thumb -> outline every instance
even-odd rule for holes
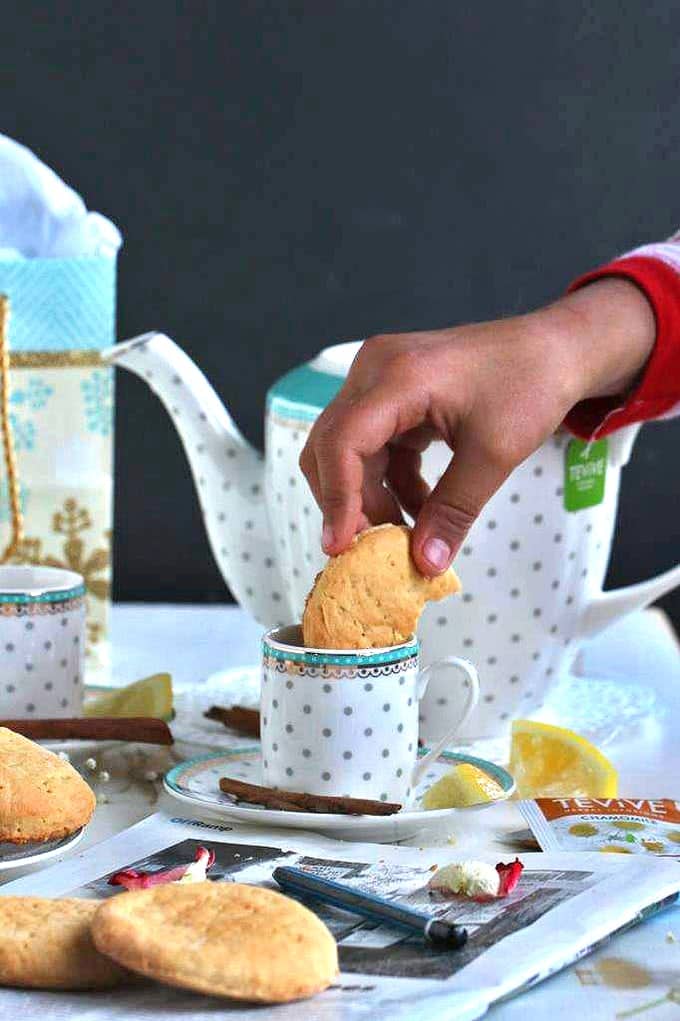
[[[467,533],[488,500],[508,477],[509,470],[465,449],[458,449],[444,474],[421,509],[415,524],[412,539],[412,555],[417,568],[426,577],[438,575],[448,568],[463,542]]]

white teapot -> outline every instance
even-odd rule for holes
[[[637,428],[627,428],[610,437],[604,500],[596,506],[570,513],[565,510],[563,495],[567,433],[559,432],[522,464],[487,504],[456,560],[464,594],[426,607],[419,628],[423,664],[450,655],[464,655],[475,662],[480,672],[483,696],[463,735],[469,738],[501,736],[513,716],[525,716],[541,707],[549,689],[569,668],[581,642],[633,610],[645,606],[680,583],[680,565],[644,583],[605,593],[602,589],[614,528],[621,468],[627,463]],[[266,459],[246,442],[210,384],[190,358],[167,335],[149,333],[104,351],[105,361],[127,368],[147,381],[169,412],[180,435],[190,463],[212,549],[223,576],[239,602],[267,627],[299,621],[307,594],[325,559],[320,548],[321,517],[297,463],[313,421],[338,391],[360,344],[341,344],[324,350],[316,359],[287,373],[268,391],[266,415]],[[447,728],[447,704],[456,694],[445,680],[430,686],[422,707],[421,727],[426,740],[434,740]],[[424,458],[424,475],[431,484],[443,473],[451,454],[444,444],[432,444]]]

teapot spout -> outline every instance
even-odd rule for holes
[[[264,465],[262,456],[244,438],[208,380],[187,354],[167,336],[153,331],[102,351],[104,362],[126,368],[144,380],[164,404],[180,436],[191,469],[213,554],[223,576],[237,600],[260,622],[267,626],[284,623],[283,585],[274,550],[264,496]]]

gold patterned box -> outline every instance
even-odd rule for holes
[[[70,568],[84,576],[87,595],[87,681],[106,682],[109,666],[108,622],[111,581],[113,394],[112,371],[101,363],[99,351],[114,342],[115,258],[97,257],[92,258],[0,260],[0,292],[9,298],[10,309],[8,329],[9,355],[8,420],[16,458],[16,492],[23,519],[23,538],[10,557],[14,561]],[[0,551],[6,548],[12,538],[12,513],[6,457],[0,457]]]

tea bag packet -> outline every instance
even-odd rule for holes
[[[580,851],[626,854],[658,855],[680,859],[680,802],[667,799],[584,798],[544,798],[519,802],[518,807],[543,851]]]
[[[100,214],[88,212],[82,199],[26,148],[0,135],[0,293],[3,297],[6,358],[1,362],[7,399],[6,412],[14,457],[8,457],[7,441],[0,443],[0,556],[11,562],[65,567],[83,575],[87,591],[87,672],[105,675],[108,661],[107,626],[110,587],[113,409],[113,371],[101,363],[100,351],[114,342],[116,256],[122,239],[116,227]]]

